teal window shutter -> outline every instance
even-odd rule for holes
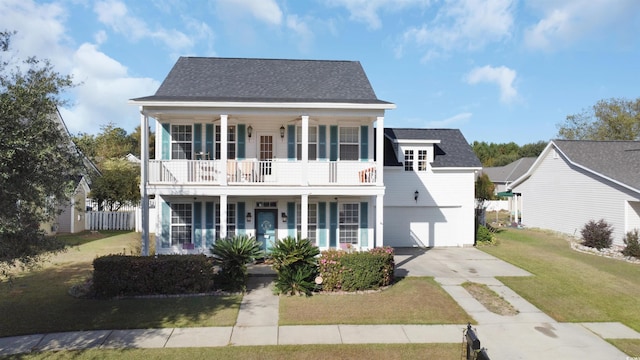
[[[361,127],[361,136],[360,153],[360,157],[362,161],[367,161],[368,159],[368,126],[364,125],[362,126]]]
[[[206,124],[205,127],[205,151],[208,156],[208,159],[214,159],[215,155],[214,152],[214,125],[212,124]]]
[[[194,247],[199,249],[202,245],[202,202],[194,202],[193,219],[193,225],[194,231],[193,229]]]
[[[318,247],[327,247],[327,233],[326,210],[326,202],[319,202],[318,205]]]
[[[237,153],[237,157],[240,161],[246,157],[245,147],[246,148],[245,142],[246,134],[246,125],[244,124],[238,124],[237,127],[238,136],[237,137],[237,148],[238,146]]]
[[[161,239],[160,243],[162,248],[170,248],[170,230],[171,212],[170,203],[166,202],[162,202],[161,223],[162,228],[161,229]]]
[[[237,225],[238,233],[241,234],[245,234],[246,232],[245,203],[246,202],[238,202],[237,205]]]
[[[338,126],[334,125],[333,125],[331,126],[330,127],[330,161],[336,161],[338,157]]]
[[[369,232],[368,227],[368,202],[361,202],[360,205],[360,247],[368,247],[368,236]]]
[[[202,124],[194,124],[193,132],[193,136],[194,152],[196,156],[193,157],[193,159],[199,159],[199,154],[203,151],[202,146]]]
[[[170,124],[168,123],[163,123],[162,126],[162,149],[161,153],[162,157],[162,160],[169,160],[170,158],[171,153],[170,144]]]
[[[287,156],[289,160],[294,160],[296,159],[295,148],[296,148],[295,137],[296,133],[295,129],[295,125],[287,125]]]
[[[318,159],[325,159],[327,158],[326,153],[326,125],[321,125],[319,126],[318,127],[318,134],[319,150]]]
[[[287,205],[287,220],[288,236],[295,237],[296,237],[296,206],[294,202],[288,202]]]
[[[213,233],[215,228],[214,223],[214,202],[206,202],[205,205],[205,236],[206,248],[209,249],[213,244]]]
[[[338,218],[338,202],[331,202],[329,212],[329,238],[330,244],[328,245],[332,248],[337,248],[337,240]]]

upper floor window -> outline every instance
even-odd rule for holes
[[[228,126],[227,135],[227,159],[236,159],[236,147],[237,139],[236,126],[232,125]],[[215,159],[221,159],[221,126],[216,124],[215,129]]]
[[[404,153],[404,167],[405,171],[413,171],[414,151],[412,150],[405,150]]]
[[[192,159],[193,148],[192,147],[193,140],[192,127],[191,125],[171,125],[171,159]]]
[[[301,223],[302,223],[301,216],[301,205],[302,204],[298,203],[296,209],[296,215],[297,233],[299,237],[303,238],[307,238],[312,244],[316,244],[317,222],[317,204],[308,204],[308,216],[307,220],[308,226],[308,232],[306,237],[301,235],[302,228]]]
[[[359,127],[341,127],[339,130],[339,156],[340,160],[359,160]]]
[[[418,171],[426,171],[427,169],[427,150],[418,150],[418,161],[417,165],[418,167]]]
[[[308,142],[308,160],[317,160],[317,145],[318,134],[317,127],[309,127]],[[302,127],[296,127],[296,144],[297,160],[302,160]]]

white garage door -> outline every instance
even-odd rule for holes
[[[460,219],[461,208],[411,207],[385,207],[384,214],[384,244],[393,247],[434,247],[457,246],[464,244],[473,244],[473,238],[468,239],[463,236],[466,224],[462,224],[455,219]]]

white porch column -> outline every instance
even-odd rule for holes
[[[308,240],[308,194],[302,194],[301,197],[301,238],[307,238]]]
[[[227,151],[228,133],[228,115],[222,113],[221,118],[221,126],[220,158],[220,162],[222,166],[221,173],[221,185],[227,185],[227,175],[228,163],[227,165],[228,157]],[[226,215],[226,205],[224,211]],[[226,233],[226,226],[225,224],[225,235]],[[226,221],[224,223],[226,224]]]
[[[141,133],[141,147],[140,151],[141,157],[141,226],[142,248],[142,256],[149,256],[149,200],[147,191],[148,181],[148,176],[149,158],[148,153],[149,149],[148,138],[148,133],[149,125],[148,116],[144,114],[143,107],[140,107]]]
[[[302,170],[301,168],[302,173],[301,180],[303,185],[308,185],[308,149],[309,137],[308,139],[309,132],[308,130],[309,116],[305,115],[302,118],[302,147],[301,152]],[[305,234],[304,230],[302,234]]]
[[[220,234],[219,238],[224,239],[227,237],[227,195],[221,195],[220,198]]]
[[[384,209],[384,195],[376,195],[376,210],[375,225],[376,223],[375,232],[375,242],[374,247],[380,247],[384,246],[383,235],[384,225],[383,223],[384,217],[383,213]]]
[[[384,156],[384,116],[378,116],[376,123],[376,186],[383,186],[384,184],[383,178]]]

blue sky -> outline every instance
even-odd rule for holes
[[[397,109],[387,112],[385,127],[428,127],[461,129],[468,141],[511,142],[522,144],[555,138],[558,124],[568,115],[581,112],[599,100],[615,97],[634,99],[640,96],[640,0],[471,0],[449,1],[425,0],[239,0],[196,1],[166,0],[133,1],[115,0],[98,1],[70,0],[49,1],[2,0],[0,6],[0,28],[19,31],[13,40],[13,48],[18,57],[35,56],[50,59],[60,73],[71,73],[80,85],[67,93],[71,104],[60,111],[71,132],[98,133],[102,125],[112,122],[130,132],[140,123],[137,108],[126,103],[129,99],[153,94],[179,56],[202,56],[350,60],[361,62],[379,98],[397,104]]]

